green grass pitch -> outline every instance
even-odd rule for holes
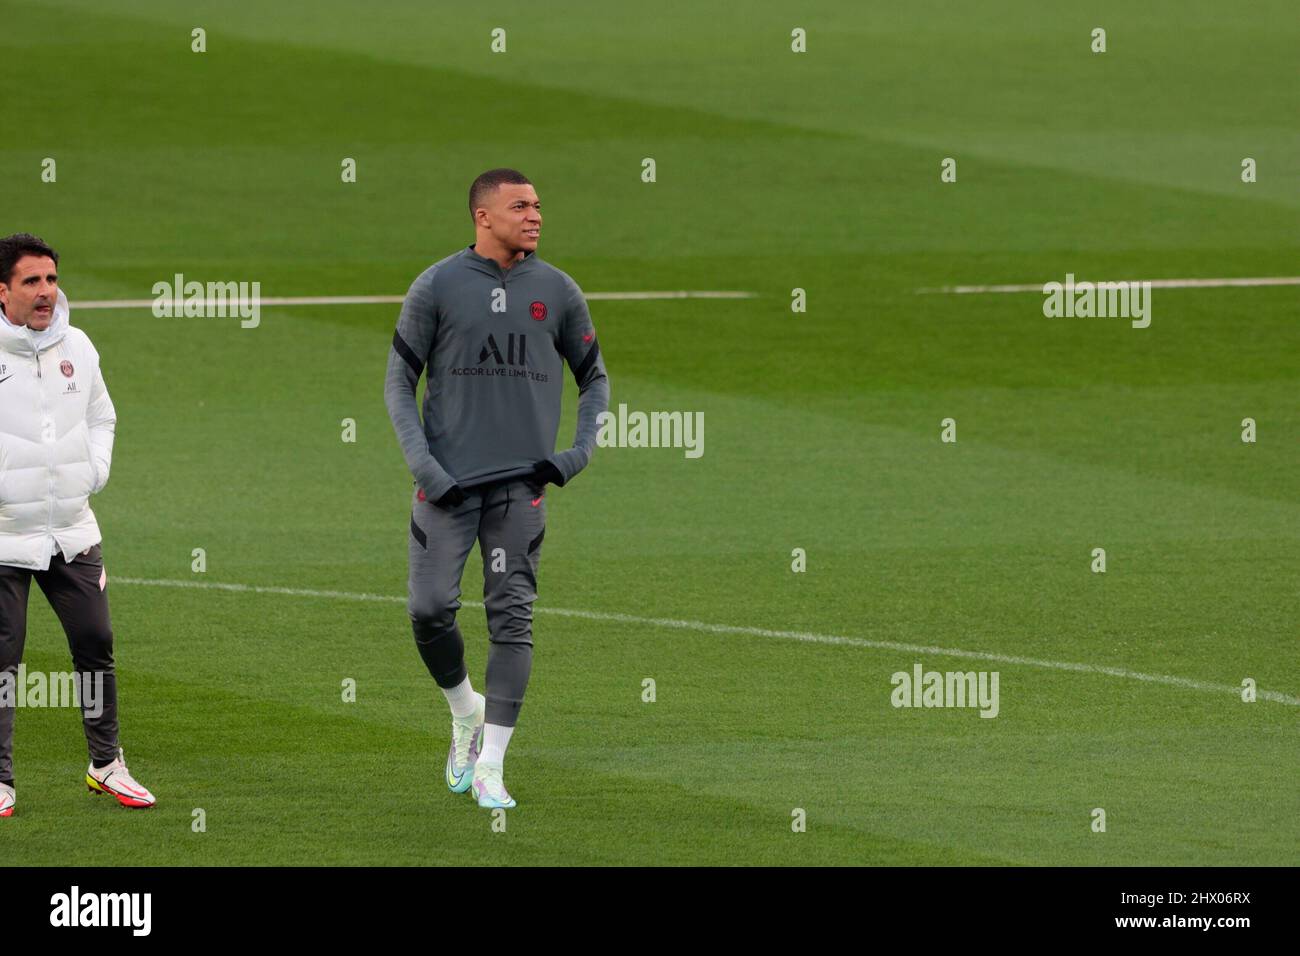
[[[1118,319],[1045,319],[1040,294],[919,295],[934,286],[1096,279],[1295,276],[1300,258],[1300,89],[1293,80],[1300,26],[1289,3],[999,3],[651,5],[390,2],[372,16],[349,3],[2,2],[0,54],[8,68],[2,232],[35,231],[62,252],[62,285],[74,300],[141,299],[178,271],[195,280],[261,281],[263,296],[399,295],[426,265],[473,241],[464,192],[482,169],[515,165],[536,182],[546,215],[540,252],[588,290],[751,290],[755,299],[592,302],[616,406],[705,413],[705,450],[602,448],[578,480],[550,495],[529,695],[505,767],[519,806],[496,834],[489,813],[445,789],[446,707],[416,654],[402,602],[348,598],[404,595],[409,483],[382,401],[382,381],[396,305],[266,307],[256,330],[228,318],[154,319],[146,308],[72,312],[97,346],[119,417],[113,480],[93,504],[105,533],[127,758],[160,805],[130,814],[84,791],[85,745],[74,710],[23,710],[16,721],[17,815],[0,823],[0,851],[10,864],[1292,864],[1299,837],[1297,706],[1230,692],[1246,678],[1295,701],[1300,534],[1297,288],[1155,289],[1149,329]],[[997,669],[1001,713],[891,707],[891,673]],[[615,619],[621,614],[1085,664],[1076,670]],[[25,661],[31,670],[71,666],[54,615],[34,591]],[[481,608],[461,611],[471,675],[481,683],[487,636]],[[340,598],[129,583],[121,578],[341,592]],[[1187,679],[1189,687],[1113,675],[1102,667]],[[465,571],[464,600],[480,596],[477,551]],[[569,384],[561,443],[571,438],[576,389]],[[343,158],[357,160],[357,183],[340,182]],[[807,30],[807,53],[790,51],[793,28]],[[957,160],[957,182],[940,182],[943,158]],[[1241,182],[1244,157],[1257,160],[1258,182]],[[942,419],[957,421],[957,442],[940,442]],[[495,27],[508,31],[504,55],[489,50]],[[791,312],[792,289],[807,290],[807,312]],[[1107,52],[1091,52],[1093,28],[1107,30]],[[207,573],[191,571],[192,549],[206,549]],[[40,181],[44,158],[57,160],[57,182]],[[357,442],[341,442],[342,419],[356,420]],[[791,572],[792,549],[806,549],[807,571]],[[206,53],[191,52],[193,28],[206,29]]]

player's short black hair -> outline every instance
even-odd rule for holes
[[[19,233],[0,239],[0,282],[8,284],[12,277],[13,271],[19,260],[25,256],[45,256],[51,258],[57,266],[59,259],[58,253],[41,239],[33,235],[25,233]]]
[[[519,171],[508,168],[498,168],[484,172],[475,179],[469,190],[469,210],[471,214],[471,220],[475,220],[475,210],[485,202],[488,195],[502,184],[531,184],[530,180]]]

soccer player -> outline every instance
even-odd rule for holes
[[[88,500],[108,483],[117,417],[99,368],[99,355],[84,332],[70,326],[68,301],[58,286],[58,254],[36,236],[19,234],[0,239],[0,817],[12,816],[15,805],[12,747],[18,669],[24,648],[29,587],[34,577],[65,629],[80,688],[83,724],[91,761],[84,780],[90,792],[112,794],[121,805],[132,808],[153,807],[156,798],[129,774],[118,741],[117,699],[111,629],[100,531]],[[92,702],[84,691],[89,681],[100,698]]]
[[[587,465],[595,448],[599,414],[608,407],[609,383],[587,306],[579,286],[565,273],[536,256],[542,218],[539,199],[530,181],[514,169],[494,169],[479,175],[470,188],[469,203],[476,243],[432,265],[413,282],[404,301],[388,359],[385,390],[386,404],[415,485],[409,536],[408,608],[419,653],[450,706],[453,723],[445,777],[452,792],[471,791],[481,808],[515,807],[503,781],[503,762],[530,676],[532,656],[532,608],[544,529],[546,484],[565,485]],[[485,604],[490,641],[484,694],[474,691],[464,663],[464,643],[456,621],[463,568],[476,538],[483,558]],[[566,361],[579,388],[576,436],[571,448],[555,452]],[[422,372],[427,380],[421,423],[415,395]]]

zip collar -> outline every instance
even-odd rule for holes
[[[461,256],[469,267],[503,281],[508,277],[531,269],[534,262],[538,261],[534,250],[526,252],[524,256],[513,264],[509,270],[504,270],[496,260],[484,257],[475,252],[473,243],[464,249]]]

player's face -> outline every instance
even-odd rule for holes
[[[542,220],[539,200],[533,186],[529,184],[512,184],[507,183],[499,186],[490,199],[487,207],[490,231],[509,250],[533,251],[537,248]]]
[[[29,326],[33,331],[44,331],[52,321],[57,295],[58,274],[55,264],[50,257],[28,255],[19,259],[8,283],[0,283],[0,303],[12,324]]]

